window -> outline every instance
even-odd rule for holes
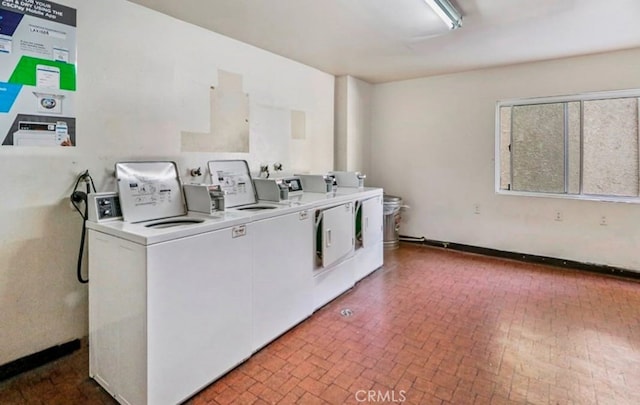
[[[497,104],[496,115],[496,188],[499,193],[554,196],[589,199],[640,202],[639,106],[640,90],[628,90],[602,93],[594,93],[571,96],[502,101]]]

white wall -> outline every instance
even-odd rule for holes
[[[637,252],[640,245],[640,210],[638,205],[545,198],[496,195],[494,191],[494,117],[496,100],[512,98],[558,95],[640,87],[640,48],[628,51],[482,70],[456,74],[376,85],[373,92],[371,168],[367,184],[384,186],[386,193],[400,195],[411,208],[404,213],[401,234],[499,249],[622,267],[640,271],[640,256]],[[563,218],[562,222],[554,221],[556,211],[561,211]],[[608,225],[600,226],[601,216],[606,216]],[[474,214],[476,204],[479,208],[480,214]]]
[[[3,191],[0,218],[1,237],[0,254],[0,364],[87,334],[87,287],[76,282],[75,267],[82,220],[67,202],[75,177],[88,168],[101,192],[115,189],[112,174],[114,162],[122,160],[168,159],[177,161],[185,181],[192,181],[187,176],[188,168],[205,166],[208,159],[246,158],[254,171],[262,161],[272,163],[277,156],[255,145],[269,145],[271,137],[282,134],[251,133],[252,150],[246,154],[180,153],[180,131],[209,132],[209,88],[217,84],[217,69],[244,75],[244,90],[250,95],[252,111],[259,111],[265,121],[269,121],[269,110],[280,117],[283,110],[296,109],[306,113],[306,140],[291,140],[278,158],[289,165],[285,169],[320,172],[333,169],[333,125],[334,77],[306,66],[171,18],[123,0],[57,0],[78,10],[77,148],[0,148],[0,187]]]
[[[336,79],[335,100],[335,170],[358,171],[366,174],[369,168],[370,156],[371,121],[371,97],[373,86],[366,82],[351,76],[341,76]]]
[[[348,125],[349,117],[348,113],[349,95],[348,88],[349,76],[340,76],[335,78],[335,89],[334,96],[335,100],[334,107],[334,131],[335,135],[334,142],[334,160],[335,170],[346,170],[348,159]]]

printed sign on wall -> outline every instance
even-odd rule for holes
[[[76,88],[76,9],[45,0],[1,0],[0,5],[0,136],[3,140],[1,145],[26,146],[72,146],[76,145],[74,96]]]

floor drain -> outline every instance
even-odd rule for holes
[[[342,309],[340,312],[341,316],[345,317],[349,317],[353,315],[353,311],[347,308],[346,309]]]

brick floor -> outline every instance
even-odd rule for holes
[[[400,249],[385,253],[385,266],[241,365],[191,399],[187,404],[350,404],[367,403],[454,404],[640,404],[640,283],[628,280],[412,245],[402,245]],[[113,404],[114,400],[89,378],[87,348],[85,344],[80,351],[36,370],[0,383],[0,404]],[[339,312],[347,307],[353,311],[352,317],[342,317]]]

